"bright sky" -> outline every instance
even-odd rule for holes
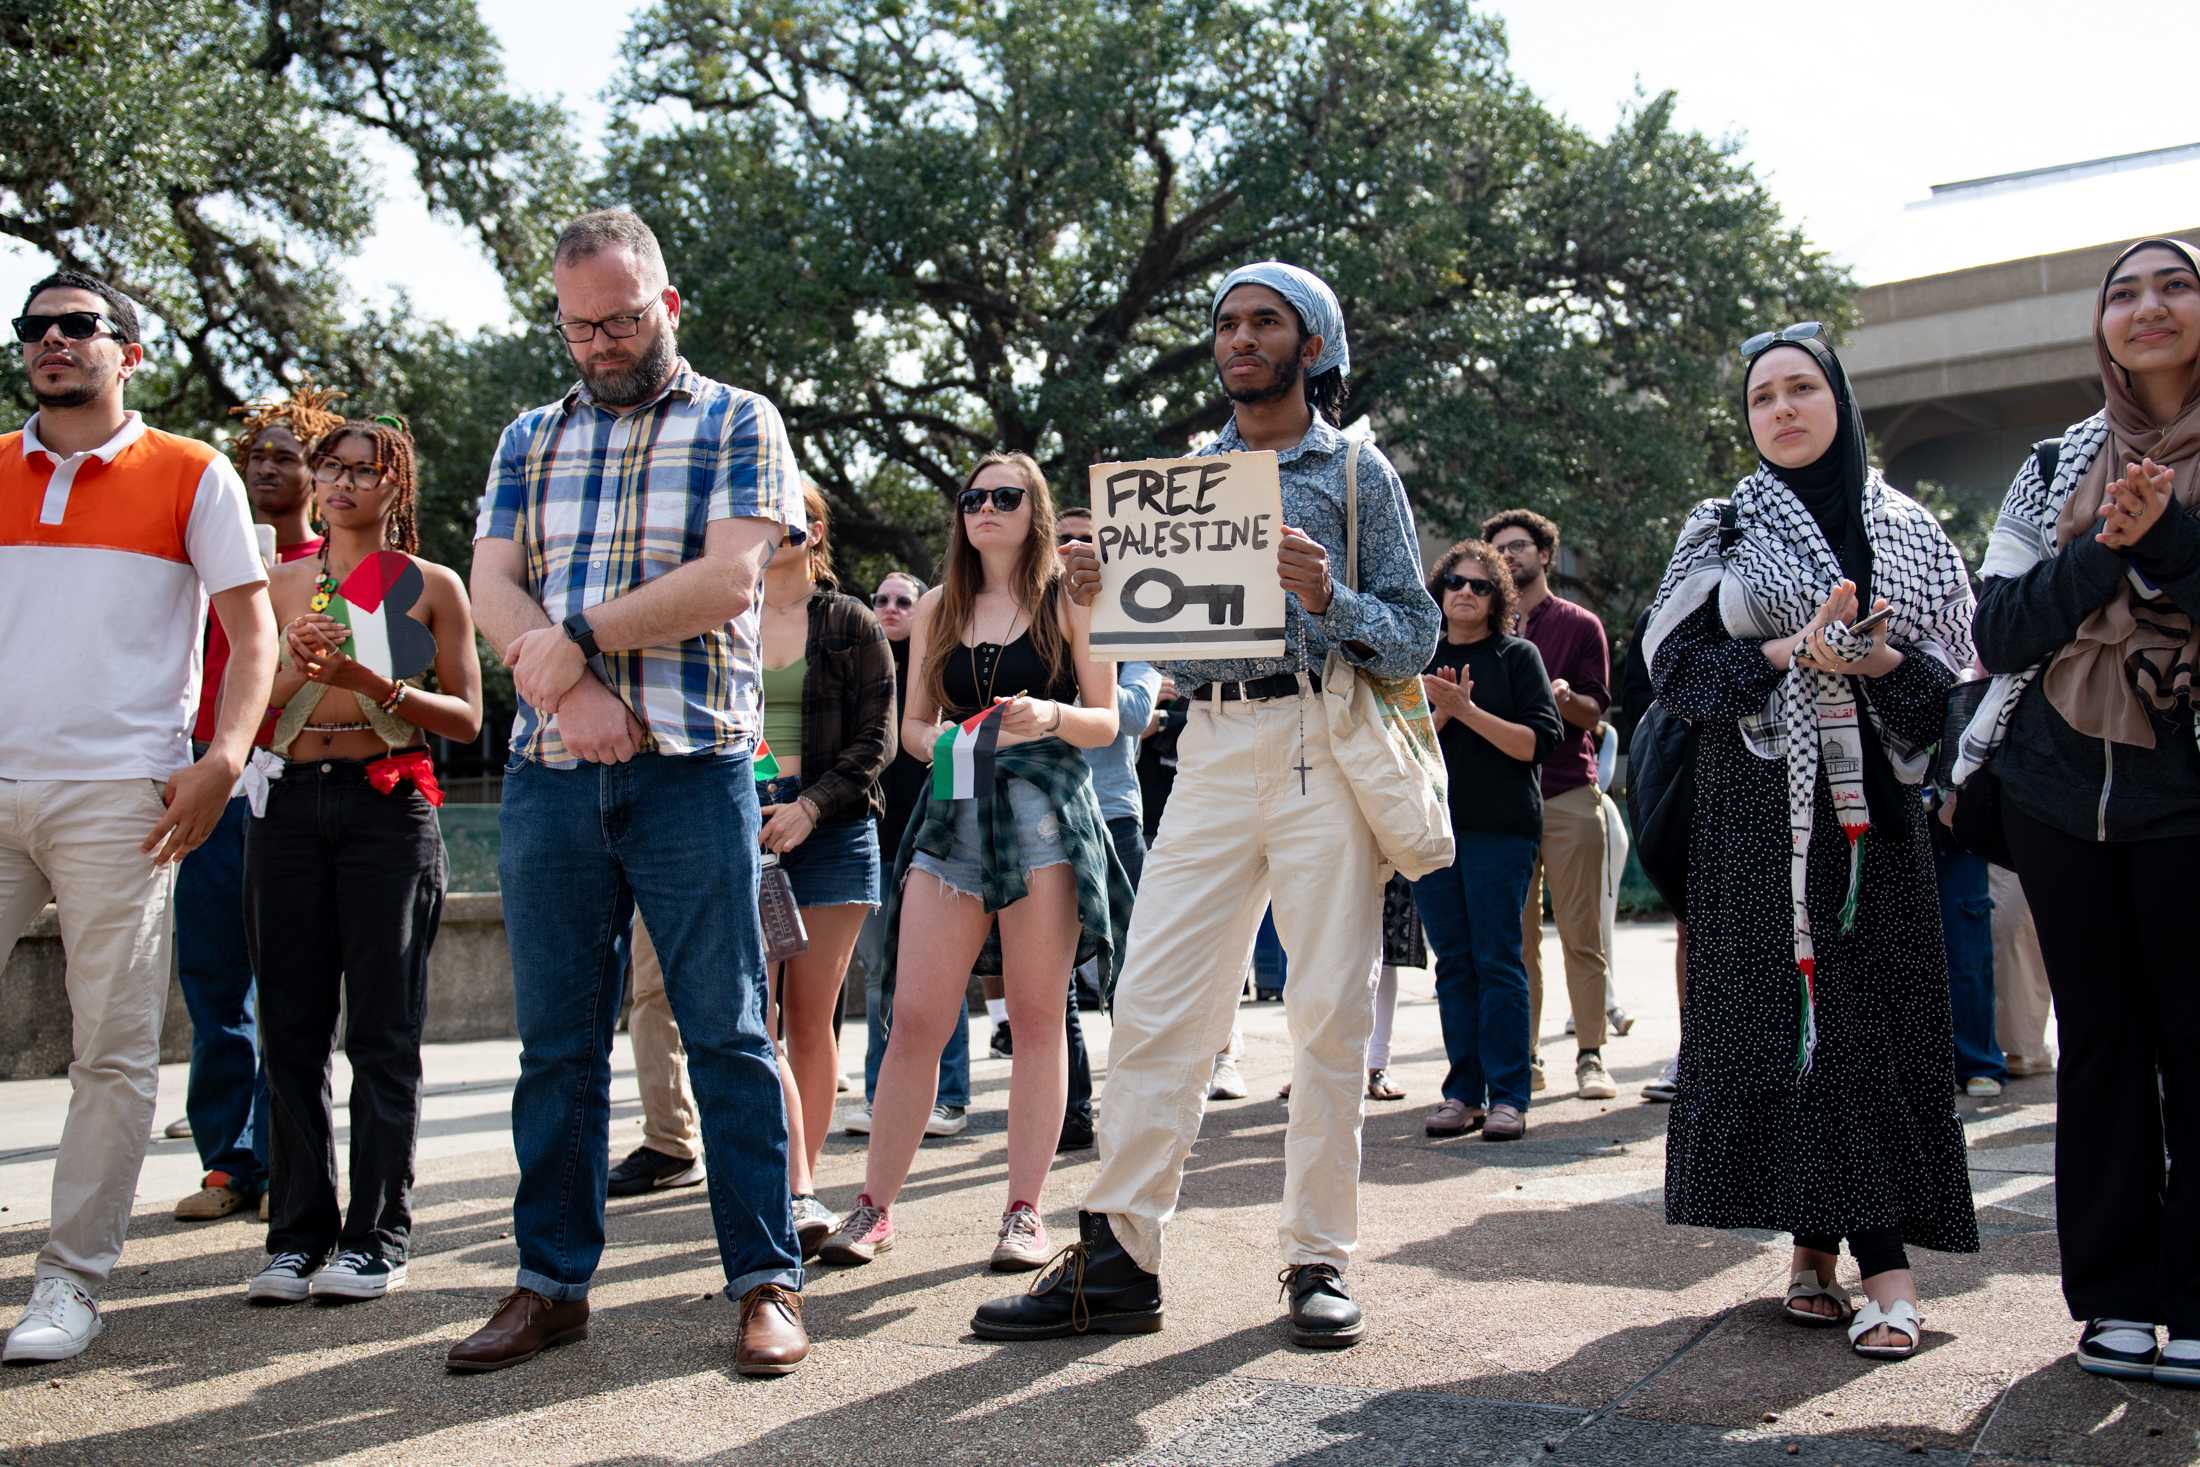
[[[1682,126],[1736,138],[1791,218],[1871,283],[2190,225],[2200,213],[2200,163],[2093,186],[2076,208],[2058,193],[2052,205],[2009,196],[1983,211],[1970,204],[1917,207],[1934,184],[2200,142],[2188,87],[2154,65],[2155,26],[2110,31],[2064,0],[1852,0],[1810,8],[1724,0],[1503,0],[1516,76],[1581,127],[1605,134],[1634,90],[1678,92]],[[458,228],[430,219],[392,150],[369,147],[385,166],[384,225],[349,273],[370,298],[403,283],[422,313],[462,330],[510,320],[501,286],[481,253]],[[602,123],[601,91],[613,68],[633,0],[479,0],[482,13],[504,41],[510,73],[525,91],[559,95],[582,117],[584,137]],[[0,296],[12,302],[48,264],[28,251],[0,245]]]

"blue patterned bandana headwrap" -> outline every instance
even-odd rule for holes
[[[1258,284],[1276,291],[1296,310],[1307,333],[1322,337],[1323,350],[1306,375],[1315,377],[1334,369],[1348,374],[1350,361],[1344,318],[1336,295],[1321,278],[1302,268],[1278,261],[1265,261],[1238,267],[1225,278],[1215,295],[1209,321],[1211,327],[1227,295],[1239,285]]]

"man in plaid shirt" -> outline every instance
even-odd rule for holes
[[[520,1177],[514,1208],[518,1284],[482,1329],[449,1351],[453,1371],[501,1370],[587,1333],[589,1285],[603,1249],[612,1032],[625,984],[626,933],[637,905],[655,938],[674,1015],[685,1039],[709,1165],[709,1194],[729,1298],[740,1301],[738,1372],[786,1374],[808,1353],[799,1311],[802,1273],[788,1190],[786,1128],[767,1009],[758,899],[759,821],[750,756],[761,720],[758,583],[772,553],[806,538],[800,481],[778,411],[762,396],[701,377],[676,352],[680,303],[652,231],[626,210],[586,214],[564,228],[555,255],[557,325],[582,379],[562,400],[523,415],[505,430],[480,508],[471,585],[479,627],[509,667],[521,701],[502,800],[500,872],[523,1054],[512,1114]]]

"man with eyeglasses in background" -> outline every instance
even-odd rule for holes
[[[686,1052],[708,1163],[707,1189],[729,1298],[739,1301],[737,1374],[787,1374],[809,1351],[800,1315],[802,1274],[787,1174],[787,1126],[767,1008],[759,902],[760,818],[751,758],[761,726],[761,575],[776,547],[807,538],[800,476],[778,410],[761,395],[704,378],[676,354],[681,305],[652,230],[629,210],[600,210],[566,224],[555,249],[556,324],[582,380],[559,401],[524,414],[504,431],[480,506],[471,587],[479,628],[511,670],[520,706],[502,798],[500,872],[522,1053],[514,1099],[516,1283],[486,1325],[447,1353],[451,1371],[502,1370],[589,1332],[589,1289],[604,1246],[612,1033],[626,980],[626,934],[636,909],[649,926]]]
[[[104,1326],[96,1300],[121,1252],[152,1127],[171,962],[176,867],[220,822],[267,705],[275,664],[275,625],[244,488],[230,462],[209,444],[156,431],[124,407],[125,386],[144,361],[135,304],[103,281],[65,270],[35,284],[13,325],[37,409],[20,431],[0,437],[0,767],[0,965],[50,898],[58,904],[72,1032],[71,1094],[53,1173],[50,1234],[35,1263],[31,1300],[0,1354],[9,1363],[57,1361],[79,1355]],[[230,644],[220,712],[204,755],[194,759],[191,738],[209,598]]]
[[[1561,939],[1577,1052],[1577,1095],[1584,1099],[1616,1099],[1618,1089],[1600,1054],[1609,1027],[1622,1034],[1632,1021],[1607,1007],[1609,960],[1603,936],[1602,903],[1607,835],[1593,734],[1611,703],[1609,648],[1603,623],[1592,611],[1553,593],[1548,579],[1559,542],[1559,526],[1541,514],[1522,508],[1503,511],[1484,520],[1481,536],[1506,559],[1518,592],[1518,634],[1536,646],[1544,661],[1563,726],[1561,743],[1542,765],[1543,833],[1523,915],[1523,953],[1530,983],[1530,1050],[1539,1044],[1543,988],[1540,952],[1544,885],[1548,883],[1555,922]],[[1531,1090],[1546,1089],[1545,1071],[1539,1053],[1532,1064]]]
[[[848,1135],[869,1135],[871,1106],[886,1045],[882,991],[887,926],[883,904],[869,913],[859,934],[852,965],[861,970],[866,996],[866,1038],[862,1100],[849,1102],[838,1115],[839,1127]],[[897,737],[894,757],[881,781],[885,809],[877,833],[882,871],[889,879],[909,820],[929,794],[930,767],[910,756]],[[895,665],[897,730],[906,705],[909,686],[910,637],[917,603],[927,588],[923,581],[908,571],[896,570],[883,577],[871,599],[873,611],[887,635]],[[965,1130],[971,1091],[967,1002],[941,1056],[934,1110],[925,1127],[926,1135],[949,1136]]]

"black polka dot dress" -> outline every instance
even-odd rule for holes
[[[1907,1245],[1968,1253],[1979,1246],[1961,1126],[1954,1113],[1950,1002],[1932,856],[1922,802],[1904,798],[1899,830],[1876,825],[1866,841],[1856,925],[1841,936],[1839,915],[1848,884],[1848,848],[1821,773],[1805,885],[1816,952],[1819,1041],[1809,1074],[1796,1076],[1801,989],[1793,951],[1787,765],[1752,754],[1734,720],[1758,709],[1779,678],[1753,642],[1732,640],[1707,602],[1661,645],[1653,672],[1661,701],[1698,723],[1694,827],[1688,864],[1687,992],[1675,1103],[1669,1121],[1666,1210],[1669,1223],[1838,1236],[1894,1227]],[[1914,740],[1936,736],[1949,675],[1926,657],[1912,656],[1885,678],[1857,681],[1874,718]]]

